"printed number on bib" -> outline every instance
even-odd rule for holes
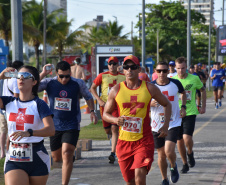
[[[192,95],[192,91],[185,91],[186,93],[187,100],[191,100]],[[179,99],[180,100],[182,100],[181,95]]]
[[[135,133],[139,133],[141,132],[142,118],[136,117],[124,117],[125,119],[123,126],[122,125],[121,130],[123,130],[129,132]]]
[[[159,113],[159,119],[162,124],[165,122],[165,118],[164,113]],[[170,121],[173,121],[173,118],[171,114]]]
[[[54,104],[54,109],[66,111],[71,111],[71,105],[72,99],[64,98],[57,98],[56,96]]]
[[[9,153],[9,159],[10,161],[23,162],[31,162],[33,161],[33,157],[32,153],[33,153],[32,147],[32,143],[27,144],[25,143],[14,143],[10,142]]]

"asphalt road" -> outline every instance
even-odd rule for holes
[[[226,118],[226,97],[223,101],[223,105],[219,110],[214,109],[214,103],[212,99],[207,99],[207,109],[206,114],[197,116],[196,127],[194,134],[194,153],[196,161],[196,165],[194,168],[190,168],[190,171],[186,174],[181,175],[177,185],[226,185]],[[117,161],[114,165],[108,164],[108,157],[110,153],[110,144],[108,140],[104,141],[93,141],[93,151],[82,152],[82,159],[77,160],[75,161],[73,171],[71,176],[70,185],[124,185],[125,183],[123,179]],[[147,185],[161,185],[161,178],[160,171],[157,164],[157,152],[155,152],[154,161],[151,170],[147,176]],[[61,184],[61,168],[56,168],[51,171],[47,185],[56,185]],[[177,162],[179,170],[183,167],[179,153],[177,151]],[[48,148],[48,142],[45,142]],[[168,177],[170,173],[168,169]]]

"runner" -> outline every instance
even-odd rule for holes
[[[120,83],[113,87],[109,95],[107,103],[106,103],[103,117],[106,121],[115,123],[120,126],[120,132],[116,150],[119,164],[124,179],[128,185],[142,185],[146,184],[146,177],[151,167],[153,161],[154,149],[154,143],[151,130],[149,114],[150,106],[150,102],[152,98],[156,99],[164,108],[165,118],[165,126],[159,129],[160,137],[164,137],[167,135],[171,111],[171,105],[167,98],[166,98],[154,84],[139,80],[138,75],[140,71],[140,63],[137,57],[130,55],[126,57],[125,56],[123,65],[126,81]],[[112,116],[112,113],[117,106],[119,113],[119,117]]]
[[[49,98],[50,105],[50,109],[54,114],[54,118],[53,118],[56,131],[55,135],[50,138],[50,142],[51,154],[55,162],[63,162],[62,169],[62,185],[68,185],[73,167],[75,148],[79,137],[81,116],[79,101],[80,94],[84,97],[91,111],[90,117],[92,122],[93,120],[95,125],[97,122],[97,118],[94,112],[94,102],[91,94],[86,86],[84,81],[80,79],[76,79],[70,76],[70,65],[66,61],[62,61],[56,64],[56,72],[57,76],[53,78],[46,78],[40,82],[39,91],[46,90]],[[51,72],[51,70],[47,71],[45,67],[51,64],[48,64],[43,67],[43,70],[40,75],[41,79]]]
[[[178,150],[181,156],[183,163],[183,167],[181,171],[181,173],[186,173],[189,171],[189,167],[187,163],[188,162],[189,163],[190,167],[194,167],[195,166],[195,162],[193,148],[193,134],[195,127],[195,125],[196,115],[200,113],[200,114],[204,114],[206,110],[206,92],[204,87],[198,76],[192,75],[188,73],[186,73],[187,66],[187,62],[186,58],[182,57],[180,57],[176,59],[176,65],[177,75],[172,78],[179,80],[182,84],[186,92],[187,99],[186,104],[186,115],[182,120],[182,124],[178,138],[177,144]],[[196,91],[197,89],[201,91],[202,106],[201,106],[199,110],[198,110],[196,105],[195,98]],[[180,99],[179,102],[179,107],[181,107],[182,103]],[[187,149],[187,156],[186,157],[186,147]],[[187,162],[187,157],[188,156],[188,160]]]
[[[216,68],[211,71],[210,79],[213,80],[212,83],[214,99],[215,99],[215,109],[217,109],[222,106],[222,100],[221,102],[222,97],[221,94],[222,96],[223,84],[223,79],[225,79],[225,72],[224,70],[220,68],[220,62],[216,62],[215,67]]]
[[[8,130],[8,135],[10,138],[10,145],[6,156],[4,169],[5,177],[5,184],[10,185],[27,185],[31,184],[36,185],[38,184],[45,185],[47,181],[50,168],[50,161],[48,153],[45,148],[43,143],[44,143],[43,137],[46,137],[54,135],[55,130],[52,117],[53,115],[46,103],[38,98],[37,92],[39,83],[39,74],[36,68],[29,66],[24,66],[19,71],[17,77],[18,87],[20,91],[19,94],[19,99],[11,96],[4,96],[0,97],[0,108],[5,109],[7,118]],[[4,73],[12,70],[15,68],[6,68],[0,75],[0,79],[5,78]]]
[[[176,75],[177,75],[177,73],[175,69],[175,62],[174,61],[170,61],[169,64],[169,72],[167,76],[167,77],[171,78]]]
[[[107,72],[100,73],[93,82],[93,83],[90,89],[92,94],[97,100],[99,104],[100,108],[101,117],[102,117],[103,126],[105,130],[106,134],[112,136],[111,143],[112,147],[111,149],[111,153],[109,156],[109,162],[110,164],[114,164],[115,158],[115,150],[118,138],[118,128],[117,124],[104,121],[103,118],[104,107],[107,100],[110,89],[115,85],[125,80],[125,78],[124,74],[118,72],[117,70],[118,64],[119,62],[117,58],[112,56],[113,57],[109,57],[108,62],[108,67],[109,71]],[[101,96],[99,97],[97,93],[97,87],[101,85]],[[118,117],[118,113],[117,109],[113,112],[113,116]]]
[[[154,100],[151,101],[151,120],[152,132],[154,137],[155,147],[158,153],[158,164],[161,172],[162,178],[162,185],[169,185],[169,181],[167,177],[167,162],[166,157],[169,161],[171,174],[170,179],[172,183],[176,183],[179,179],[179,174],[177,169],[176,158],[175,148],[181,124],[181,117],[186,116],[186,93],[180,81],[173,79],[167,77],[169,65],[165,62],[159,62],[156,67],[156,71],[158,76],[157,80],[152,82],[152,83],[156,85],[160,90],[168,99],[172,105],[172,111],[171,118],[169,123],[168,134],[166,137],[159,137],[160,133],[158,133],[159,129],[164,126],[164,110],[162,106],[159,106],[158,102]],[[178,93],[180,93],[182,98],[182,105],[180,110],[178,102]]]
[[[145,67],[141,67],[141,72],[139,74],[139,79],[142,80],[149,82],[151,82],[151,81],[148,76],[145,72]]]

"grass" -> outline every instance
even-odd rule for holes
[[[101,120],[100,119],[96,125],[92,124],[92,123],[87,126],[81,128],[80,133],[79,139],[84,139],[101,140],[106,140],[107,138],[107,136],[104,130],[103,125]]]
[[[4,185],[4,172],[3,167],[4,169],[4,163],[5,159],[0,159],[0,185]]]
[[[206,91],[207,99],[212,97],[213,95],[213,91],[207,91],[209,90]]]

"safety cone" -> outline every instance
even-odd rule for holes
[[[48,95],[46,90],[44,90],[43,96],[43,100],[48,104]]]
[[[84,114],[90,114],[90,110],[87,104],[85,110]]]

